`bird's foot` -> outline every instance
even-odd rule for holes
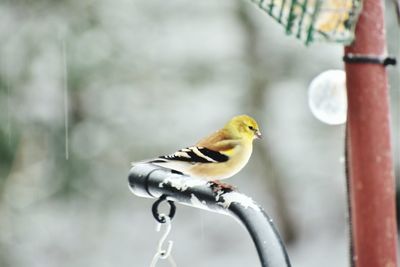
[[[214,193],[221,191],[224,193],[230,192],[236,190],[236,187],[230,184],[224,183],[223,183],[219,180],[212,180],[214,181],[210,181],[209,184],[212,189]]]

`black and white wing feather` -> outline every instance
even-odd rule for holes
[[[229,160],[229,156],[223,154],[217,151],[213,150],[203,147],[192,146],[187,148],[182,149],[172,154],[164,156],[160,156],[160,157],[149,162],[152,163],[159,164],[171,162],[183,162],[191,164],[203,163],[218,163],[225,162]]]
[[[163,167],[168,168],[177,172],[185,174],[192,175],[193,168],[200,165],[206,165],[211,167],[213,162],[215,164],[225,162],[229,160],[229,156],[223,154],[217,151],[208,148],[197,146],[193,146],[186,148],[182,149],[172,154],[158,157],[158,158],[148,161],[147,162]]]

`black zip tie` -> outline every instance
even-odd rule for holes
[[[170,211],[168,215],[168,216],[172,221],[172,219],[174,216],[176,211],[176,207],[173,201],[169,200],[166,200],[167,196],[166,195],[162,195],[158,200],[156,200],[152,206],[152,213],[155,219],[160,223],[165,223],[166,221],[164,217],[161,217],[159,211],[158,213],[158,208],[161,202],[166,201],[167,201],[170,206]]]
[[[392,65],[394,65],[393,66],[397,64],[397,61],[395,57],[387,57],[371,56],[365,55],[351,54],[347,54],[343,57],[343,61],[346,63],[358,63],[377,64],[385,66]]]

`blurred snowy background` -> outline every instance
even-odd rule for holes
[[[294,267],[327,267],[348,266],[348,248],[343,148],[344,127],[323,125],[312,116],[307,105],[307,87],[312,78],[321,72],[333,68],[342,68],[342,46],[334,44],[313,44],[308,48],[292,37],[285,36],[283,28],[249,1],[229,0],[212,1],[154,0],[82,0],[61,1],[39,0],[0,0],[0,267],[37,267],[58,266],[134,267],[148,266],[155,251],[160,234],[155,232],[155,223],[150,210],[153,201],[133,196],[128,189],[127,176],[131,162],[172,152],[176,149],[189,145],[223,125],[233,115],[246,113],[258,118],[265,138],[256,144],[255,153],[245,169],[229,181],[261,204],[274,219],[285,240]],[[235,221],[227,217],[178,205],[172,228],[173,254],[179,266],[259,266],[255,248],[245,230]],[[399,67],[390,69],[396,169],[399,175]],[[392,1],[387,1],[387,29],[390,53],[399,56],[400,36]]]

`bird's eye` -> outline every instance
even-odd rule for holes
[[[247,127],[251,130],[254,130],[254,127],[253,126],[249,126]]]

